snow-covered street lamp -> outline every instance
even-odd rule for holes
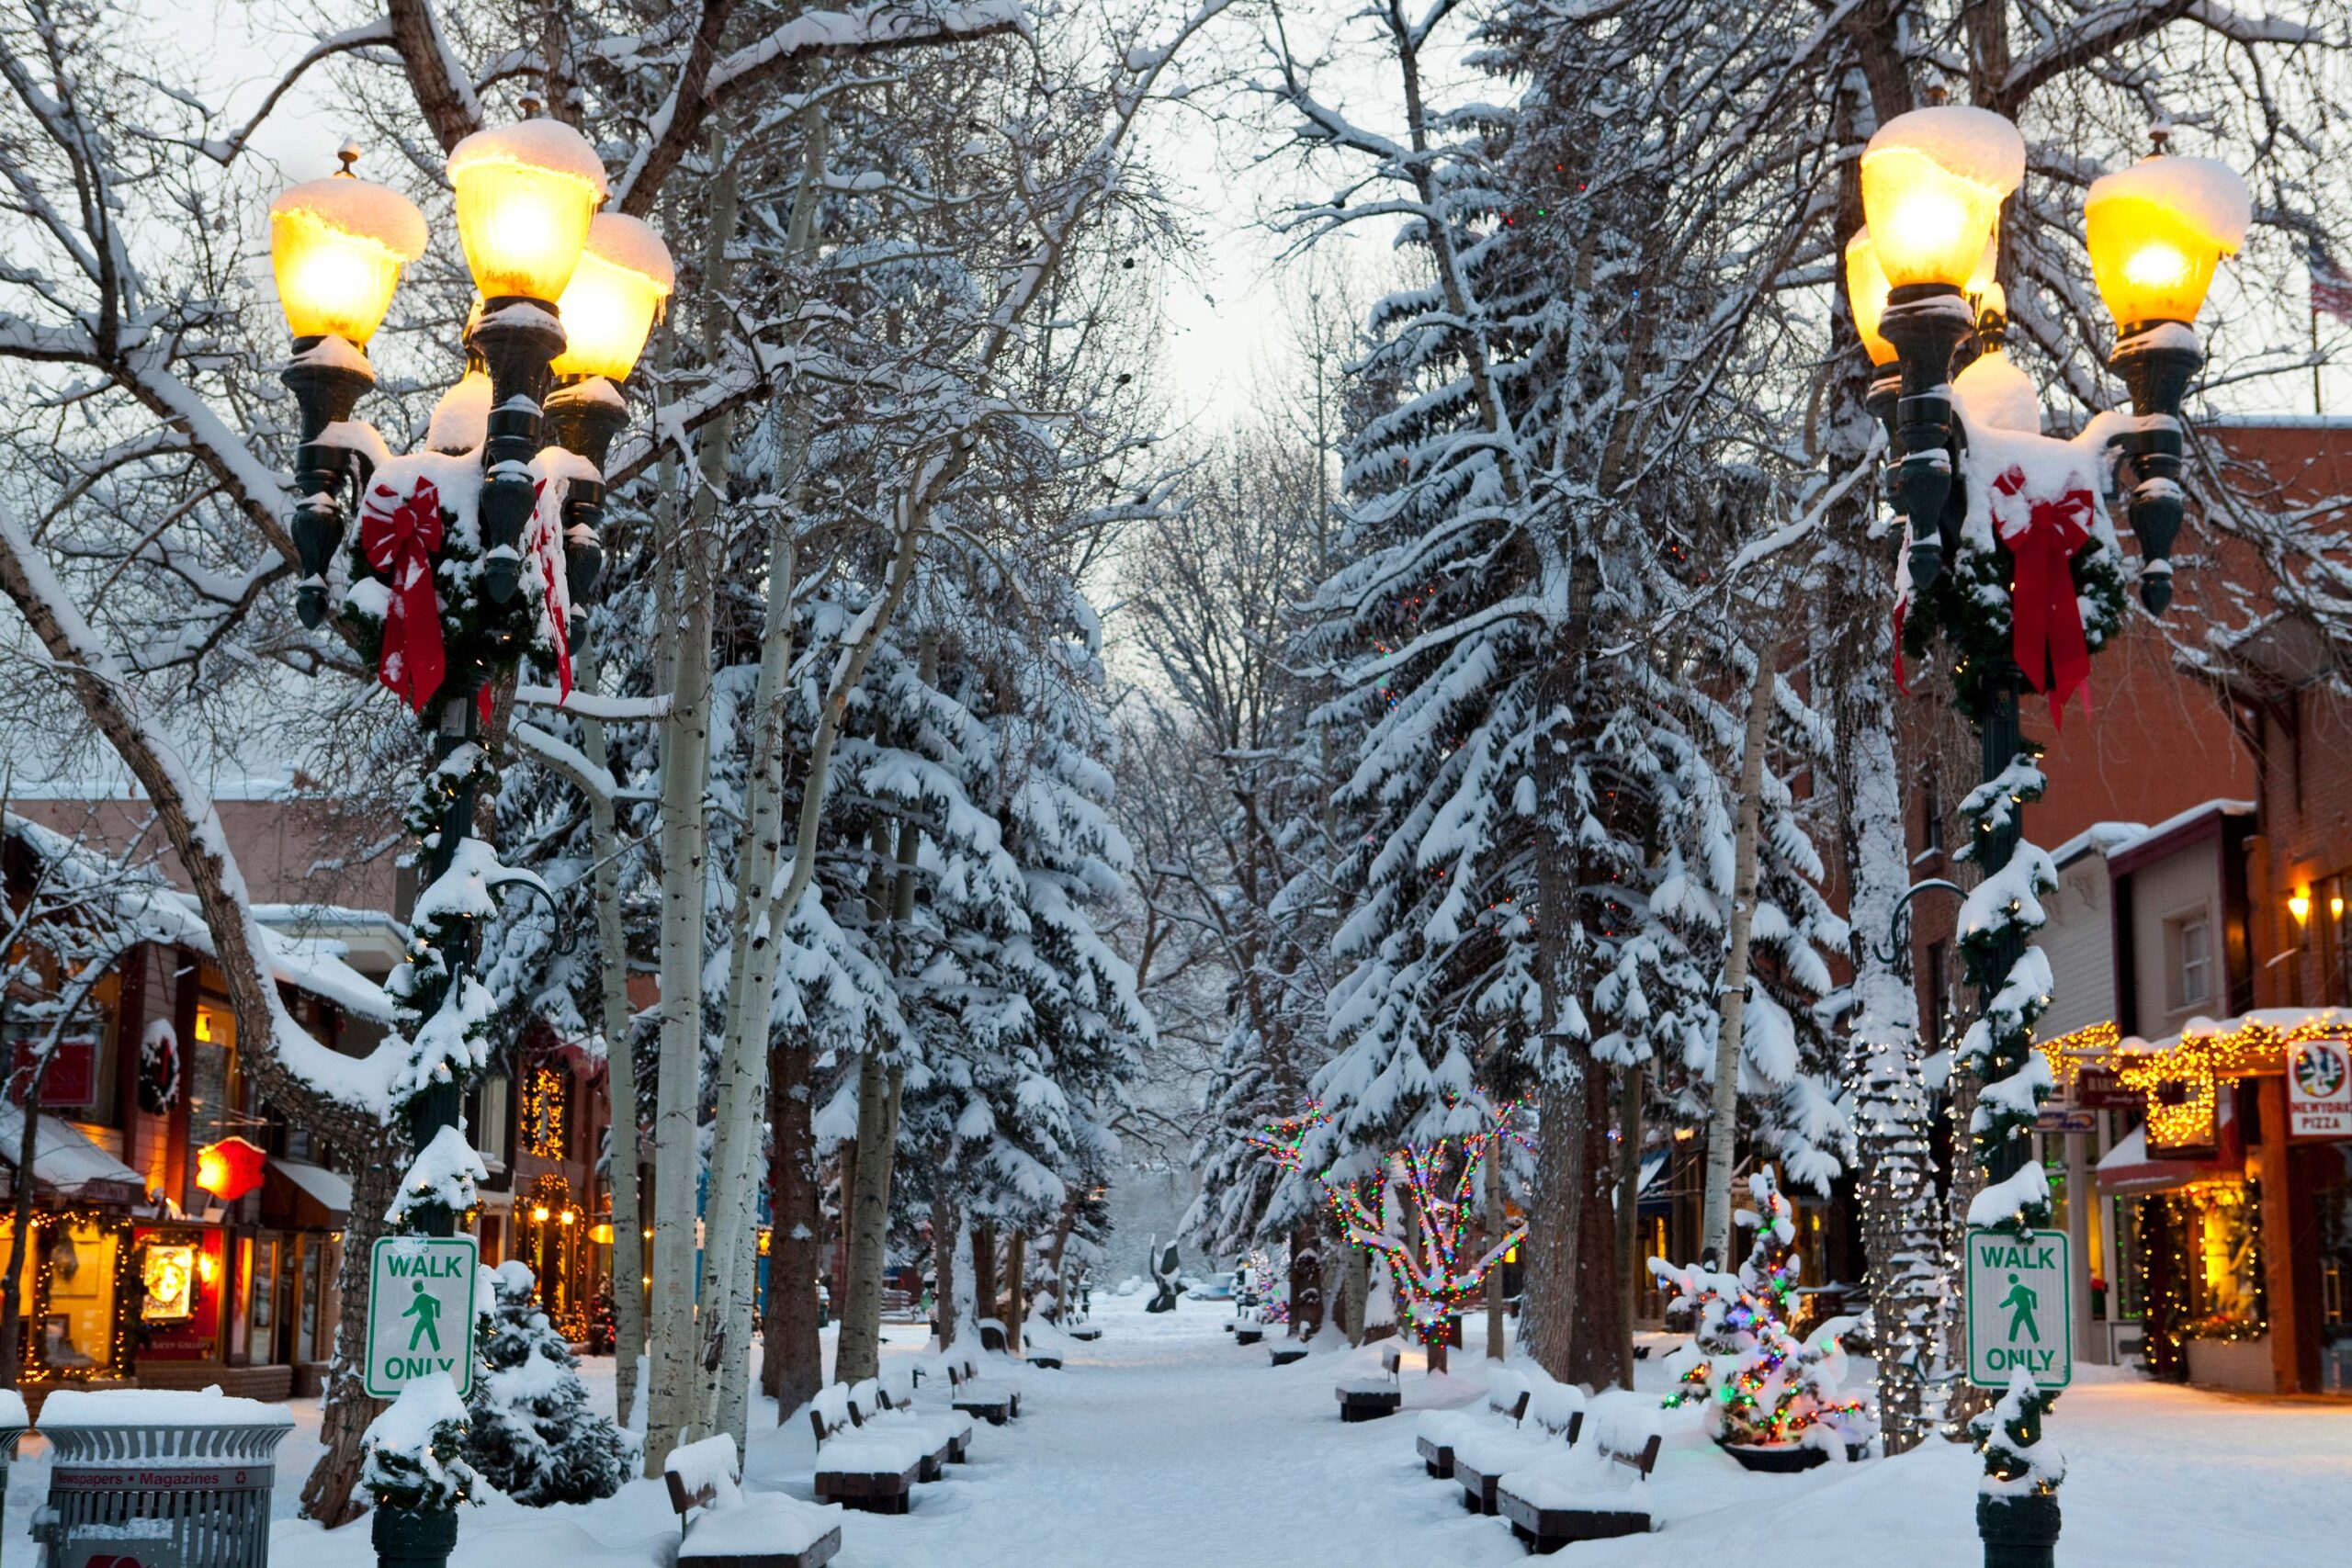
[[[436,411],[426,452],[396,457],[353,411],[375,378],[362,349],[387,315],[401,268],[426,248],[425,222],[407,198],[351,174],[358,150],[346,144],[340,175],[291,187],[272,207],[273,264],[295,351],[284,378],[300,405],[302,435],[290,528],[300,561],[298,613],[313,628],[327,616],[329,578],[356,501],[359,522],[340,614],[381,678],[433,726],[433,756],[408,816],[426,845],[405,960],[390,986],[415,1058],[393,1089],[418,1152],[390,1219],[413,1235],[450,1236],[481,1164],[459,1130],[462,1085],[480,1062],[492,1001],[478,977],[478,923],[499,887],[538,879],[503,867],[471,830],[477,804],[495,775],[480,736],[492,679],[532,649],[548,658],[568,690],[572,635],[565,611],[597,575],[604,455],[628,416],[619,391],[673,282],[666,247],[637,219],[598,215],[606,180],[595,150],[571,126],[529,117],[524,120],[464,138],[448,157],[459,240],[482,299],[467,323],[466,346],[476,367]],[[446,1562],[463,1492],[436,1460],[371,1431],[370,1484],[379,1495],[371,1531],[382,1564]],[[434,1409],[396,1430],[457,1431]]]
[[[303,575],[298,586],[298,615],[313,629],[325,619],[327,570],[344,528],[340,491],[346,479],[364,484],[367,470],[362,452],[345,442],[326,440],[332,427],[349,420],[359,398],[375,381],[364,347],[385,318],[402,267],[424,254],[427,237],[424,220],[413,203],[397,192],[355,176],[357,146],[346,142],[338,154],[343,165],[335,175],[290,186],[271,209],[271,258],[281,305],[294,340],[292,358],[281,378],[298,400],[301,443],[296,461],[297,498],[289,526]]]
[[[2007,305],[1996,278],[1999,206],[2023,181],[2025,144],[2013,124],[1984,109],[1939,105],[1891,118],[1867,144],[1859,172],[1868,228],[1846,252],[1849,304],[1877,375],[1870,400],[1894,443],[1894,494],[1909,542],[1898,573],[1896,620],[1902,652],[1949,657],[1955,703],[1979,731],[1982,782],[1960,807],[1973,831],[1962,854],[1983,872],[1957,919],[1961,949],[1983,1006],[1958,1055],[1981,1086],[1972,1129],[1984,1186],[1969,1209],[1970,1227],[2021,1235],[2050,1221],[2047,1175],[2028,1157],[2037,1108],[2050,1083],[2033,1057],[2032,1026],[2049,1004],[2050,966],[2028,942],[2057,879],[2049,856],[2022,840],[2021,811],[2044,787],[2037,750],[2024,742],[2018,716],[2021,685],[2049,694],[2054,719],[2088,676],[2090,654],[2120,626],[2125,563],[2103,502],[2120,499],[2138,541],[2141,600],[2159,614],[2171,600],[2169,554],[2183,515],[2181,402],[2204,356],[2192,324],[2220,261],[2241,244],[2251,213],[2245,185],[2231,169],[2199,159],[2158,154],[2092,185],[2086,209],[2095,279],[2120,329],[2112,366],[2131,393],[2132,414],[2101,414],[2074,441],[2042,436],[2031,384],[1998,354]],[[1987,1568],[2048,1568],[2060,1530],[2061,1461],[2041,1430],[2053,1394],[2019,1371],[1998,1405],[1975,1424],[1987,1467],[1976,1510]],[[1954,358],[1973,345],[1972,365],[1955,380]]]

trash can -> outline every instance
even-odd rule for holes
[[[39,1428],[51,1444],[52,1458],[48,1502],[35,1517],[33,1533],[45,1546],[44,1568],[264,1568],[267,1562],[275,1451],[293,1422],[282,1407],[208,1392],[124,1390],[89,1393],[62,1389],[44,1404]]]

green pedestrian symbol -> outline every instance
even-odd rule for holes
[[[2039,1344],[2040,1336],[2032,1315],[2039,1300],[2038,1292],[2021,1282],[2018,1274],[2012,1272],[2007,1275],[2012,1288],[1999,1305],[2012,1310],[2007,1337],[2014,1344],[2022,1335]]]
[[[420,1339],[429,1336],[432,1349],[437,1353],[442,1348],[437,1327],[437,1319],[441,1310],[440,1302],[426,1293],[424,1282],[413,1283],[414,1300],[401,1314],[403,1319],[415,1318],[417,1323],[412,1331],[409,1350],[413,1352],[418,1348]]]

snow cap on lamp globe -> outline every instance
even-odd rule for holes
[[[385,317],[402,266],[423,255],[428,239],[424,220],[414,205],[396,190],[353,176],[347,169],[335,175],[292,186],[277,197],[270,209],[273,272],[288,326],[295,337],[335,336],[363,346]]]
[[[460,239],[477,286],[486,299],[517,297],[551,301],[559,298],[578,263],[595,210],[609,190],[601,159],[582,133],[556,119],[531,118],[475,132],[459,141],[447,159],[447,173],[454,186]]]
[[[2015,126],[1996,113],[1971,107],[1945,105],[1914,110],[1889,120],[1871,138],[1860,165],[1863,201],[1876,254],[1894,288],[1936,283],[1957,288],[1969,278],[1997,219],[2000,203],[2023,180],[2025,146]]]

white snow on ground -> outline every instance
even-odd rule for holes
[[[1008,1427],[978,1430],[971,1462],[919,1489],[910,1517],[847,1516],[840,1568],[1469,1568],[1526,1561],[1502,1522],[1464,1514],[1456,1485],[1426,1478],[1414,1453],[1410,1416],[1341,1427],[1331,1385],[1363,1355],[1322,1355],[1274,1371],[1261,1348],[1237,1348],[1220,1326],[1229,1307],[1188,1301],[1171,1316],[1144,1315],[1141,1300],[1096,1296],[1101,1341],[1069,1346],[1066,1371],[1022,1370],[1024,1416]],[[2062,1400],[2052,1429],[2070,1459],[2061,1562],[2068,1568],[2210,1568],[2217,1562],[2340,1562],[2352,1530],[2352,1404],[2227,1398],[2086,1369],[2089,1377]],[[1569,1547],[1575,1568],[1774,1558],[1847,1568],[1977,1568],[1974,1456],[1939,1441],[1901,1460],[1825,1468],[1799,1477],[1749,1476],[1699,1438],[1679,1413],[1651,1493],[1666,1528],[1658,1536]],[[465,1515],[456,1568],[655,1568],[671,1562],[677,1533],[660,1482],[639,1480],[604,1504],[529,1511],[498,1498]],[[374,1568],[365,1523],[331,1534],[295,1517],[300,1483],[318,1450],[317,1402],[296,1401],[297,1427],[280,1450],[272,1562],[279,1568]],[[777,1429],[772,1404],[756,1413],[746,1486],[808,1496],[812,1446],[805,1420]],[[38,1555],[25,1530],[46,1489],[48,1460],[35,1438],[8,1476],[4,1568],[33,1568]],[[1476,1360],[1457,1357],[1457,1376],[1430,1380],[1407,1357],[1407,1408],[1471,1402],[1484,1387]],[[582,1372],[609,1409],[611,1361],[590,1360]],[[919,1352],[918,1330],[891,1328],[893,1358]],[[1656,1361],[1643,1362],[1641,1383],[1663,1382]]]

